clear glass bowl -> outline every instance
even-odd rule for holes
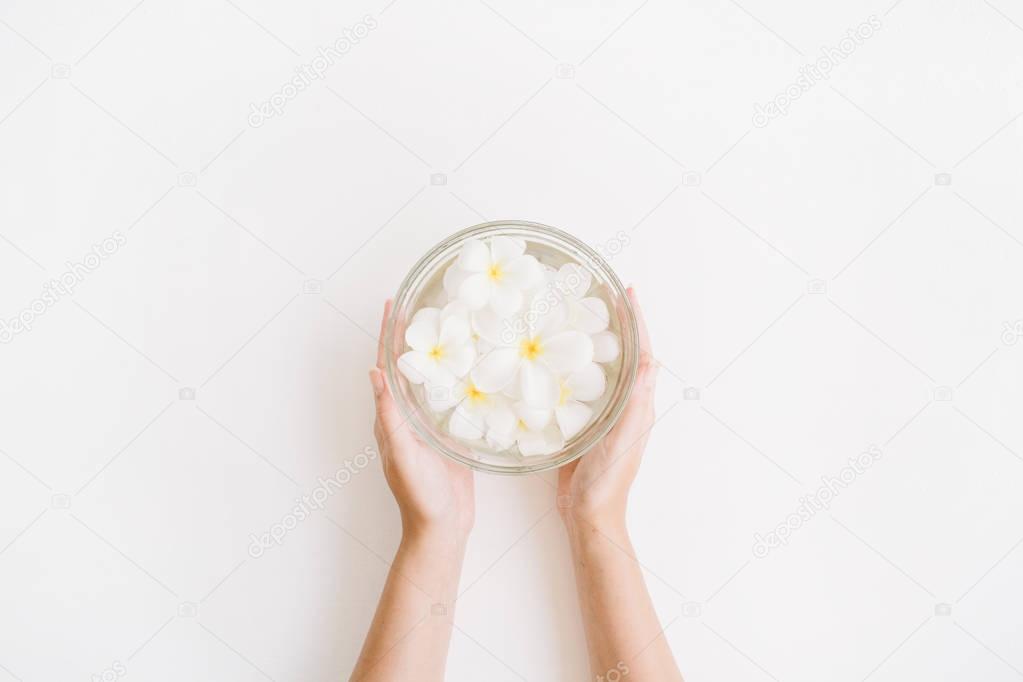
[[[495,221],[474,226],[454,234],[432,249],[414,266],[399,288],[385,332],[386,374],[391,391],[403,416],[425,442],[444,455],[476,470],[502,474],[526,474],[562,466],[582,456],[617,423],[631,393],[637,372],[639,356],[638,332],[635,314],[623,285],[605,260],[592,248],[565,232],[542,224],[519,221]],[[443,425],[444,416],[435,414],[423,404],[423,386],[411,384],[397,368],[397,360],[406,349],[405,329],[415,312],[423,306],[443,305],[443,274],[456,258],[464,242],[471,238],[487,239],[495,236],[508,236],[526,240],[528,253],[535,255],[542,264],[556,268],[568,262],[578,263],[590,273],[593,282],[588,295],[603,298],[610,313],[610,329],[619,337],[621,350],[618,359],[603,365],[608,379],[608,387],[602,399],[592,404],[594,416],[589,425],[568,441],[561,450],[548,456],[523,457],[517,453],[492,451],[485,444],[469,445],[449,435]]]

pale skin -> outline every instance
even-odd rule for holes
[[[425,446],[406,425],[388,389],[382,371],[384,356],[380,347],[376,366],[369,372],[377,409],[375,429],[386,479],[397,502],[402,520],[402,538],[351,681],[378,682],[415,679],[430,682],[443,680],[458,584],[467,540],[473,525],[475,505],[472,471]],[[593,680],[624,679],[674,682],[683,680],[658,620],[628,533],[626,521],[628,494],[637,473],[654,419],[654,392],[657,369],[636,294],[631,288],[628,293],[639,318],[641,354],[636,384],[623,416],[609,434],[585,456],[559,470],[557,505],[568,536]],[[384,311],[385,322],[390,312],[390,301]]]

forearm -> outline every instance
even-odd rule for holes
[[[585,630],[593,680],[631,676],[635,680],[657,680],[663,682],[682,679],[655,612],[623,520],[595,525],[584,521],[568,520],[566,524],[571,545],[579,599]],[[619,671],[617,676],[610,674],[612,670]]]
[[[351,680],[362,682],[379,682],[409,679],[440,682],[443,678],[452,625],[453,611],[465,550],[465,540],[441,533],[414,533],[403,537],[390,571],[375,615]]]

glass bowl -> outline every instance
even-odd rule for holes
[[[410,271],[397,292],[385,332],[386,377],[391,391],[404,418],[427,444],[444,455],[476,470],[501,474],[526,474],[559,467],[581,457],[611,429],[620,417],[632,390],[638,366],[639,348],[636,317],[625,289],[606,261],[591,247],[562,230],[536,223],[510,220],[483,223],[458,232],[431,249]],[[543,265],[557,268],[568,262],[578,263],[589,272],[593,282],[588,295],[603,298],[611,315],[609,329],[619,337],[620,351],[617,359],[603,365],[608,381],[604,396],[592,405],[594,416],[589,424],[567,442],[561,450],[549,455],[525,457],[517,453],[492,450],[482,441],[474,445],[456,439],[444,429],[444,417],[425,407],[424,386],[410,383],[397,368],[398,358],[406,351],[405,330],[414,313],[422,307],[442,305],[444,271],[453,263],[465,241],[471,238],[486,239],[497,236],[517,237],[527,242],[527,252],[537,257]]]

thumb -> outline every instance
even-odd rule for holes
[[[382,371],[377,367],[372,367],[369,372],[369,377],[375,400],[377,417],[383,430],[388,438],[401,442],[410,436],[404,419],[399,411],[388,386]]]
[[[389,431],[396,425],[395,417],[396,413],[396,406],[388,388],[386,380],[382,371],[377,367],[372,367],[369,372],[369,377],[375,401],[377,416],[383,426]]]

